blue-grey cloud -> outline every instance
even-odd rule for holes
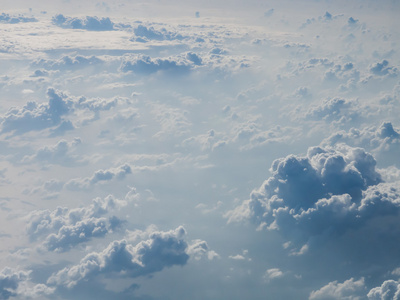
[[[100,64],[104,62],[103,60],[95,56],[84,56],[80,55],[70,56],[66,55],[61,58],[57,59],[44,59],[42,58],[36,61],[31,64],[32,67],[41,67],[47,70],[72,70]],[[37,70],[35,72],[35,76],[47,76],[49,72],[45,71]]]
[[[96,237],[103,237],[112,230],[118,227],[118,220],[114,218],[107,219],[103,216],[114,210],[117,210],[126,205],[127,201],[115,199],[112,195],[103,199],[99,198],[94,199],[90,205],[85,207],[72,209],[59,207],[53,211],[47,210],[32,211],[27,218],[27,232],[33,241],[39,239],[44,236],[45,238],[42,245],[42,249],[49,251],[64,252],[79,244],[86,242]]]
[[[161,30],[156,30],[153,26],[149,26],[140,25],[134,29],[134,31],[135,37],[131,39],[131,41],[146,42],[153,40],[159,41],[168,40],[181,40],[184,38],[181,34],[174,32],[169,31],[164,28],[159,29]]]
[[[65,94],[64,94],[51,88],[46,92],[49,99],[48,104],[39,104],[33,101],[29,102],[21,108],[11,108],[3,117],[1,125],[1,132],[5,133],[9,132],[13,132],[16,134],[23,134],[23,133],[35,130],[41,130],[59,125],[63,121],[63,116],[68,114],[72,109],[72,101],[69,100]]]
[[[17,290],[20,283],[21,282],[26,281],[29,277],[29,271],[21,271],[13,270],[9,268],[4,268],[0,273],[0,299],[8,299],[11,297],[17,296]]]
[[[398,156],[400,149],[400,133],[399,129],[393,127],[392,122],[383,122],[378,126],[370,126],[362,129],[352,128],[347,131],[340,131],[333,134],[322,142],[322,144],[334,146],[333,145],[341,143],[345,143],[352,146],[361,147],[372,153],[376,156],[379,163],[383,166],[389,166],[391,165],[400,166],[400,159]]]
[[[341,232],[347,228],[364,221],[362,217],[357,219],[356,215],[364,213],[368,216],[365,204],[370,194],[385,187],[377,184],[382,182],[380,174],[375,170],[376,160],[361,148],[353,148],[343,145],[333,148],[314,147],[309,149],[306,157],[298,157],[293,155],[274,161],[271,168],[272,176],[266,180],[260,188],[252,192],[251,198],[235,209],[228,213],[229,221],[239,220],[245,218],[250,218],[259,225],[275,229],[279,229],[282,234],[287,235],[296,245],[301,247],[312,236],[329,233],[329,228],[335,227],[335,232]],[[396,199],[396,193],[389,193],[392,207],[397,208]],[[386,203],[382,198],[375,205]]]
[[[120,240],[111,242],[102,252],[94,252],[87,255],[75,266],[67,267],[52,275],[48,280],[48,285],[65,286],[71,288],[81,282],[93,279],[100,275],[113,275],[119,277],[133,278],[148,275],[162,270],[162,269],[176,265],[185,265],[190,257],[186,252],[188,246],[184,238],[186,230],[182,227],[178,227],[177,229],[166,232],[156,231],[150,234],[149,239],[142,241],[135,245],[130,244],[127,240]]]
[[[344,99],[335,98],[333,99],[328,99],[319,104],[317,107],[313,107],[306,113],[306,118],[313,120],[324,120],[328,122],[331,122],[335,120],[338,120],[344,117],[349,120],[353,120],[358,118],[359,114],[353,104],[353,103]]]
[[[24,163],[33,162],[37,161],[37,162],[53,164],[58,164],[67,166],[72,167],[77,164],[85,163],[84,159],[77,155],[71,154],[74,148],[75,148],[81,144],[81,140],[79,138],[75,138],[72,142],[68,142],[65,140],[60,140],[56,145],[52,146],[45,146],[37,150],[35,154],[29,156],[25,156],[22,161]]]
[[[0,16],[0,23],[4,23],[13,24],[29,22],[36,22],[38,21],[36,18],[32,17],[26,17],[22,15],[16,15],[18,16],[13,15],[10,15],[6,13],[2,13]]]
[[[135,73],[148,75],[160,71],[164,71],[175,74],[185,74],[191,69],[191,65],[183,59],[175,58],[156,58],[154,59],[149,56],[141,55],[129,59],[125,59],[122,63],[120,68],[122,72],[127,72],[131,71]]]
[[[88,189],[94,185],[100,182],[106,182],[115,179],[120,180],[124,179],[128,175],[132,173],[132,170],[129,164],[125,164],[118,167],[105,170],[101,169],[97,171],[90,177],[79,178],[70,180],[65,184],[65,188],[73,190],[77,190]]]
[[[52,22],[56,25],[64,28],[81,29],[93,31],[107,31],[114,30],[114,23],[108,18],[99,18],[95,16],[88,16],[85,18],[75,18],[67,17],[61,14],[58,14],[52,18]]]
[[[382,60],[384,61],[373,64],[370,68],[370,72],[375,75],[380,76],[390,76],[394,77],[397,76],[398,72],[398,69],[394,67],[390,67],[389,64],[390,63],[386,60]]]

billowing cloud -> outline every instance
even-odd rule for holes
[[[400,213],[398,185],[394,183],[383,183],[380,175],[375,169],[376,162],[372,156],[360,148],[352,148],[343,144],[333,148],[314,147],[309,149],[307,157],[298,157],[293,155],[274,161],[271,168],[272,176],[266,180],[260,188],[252,192],[251,198],[226,215],[230,222],[246,219],[250,219],[262,228],[277,230],[291,242],[287,248],[292,255],[301,255],[315,247],[318,249],[326,240],[339,239],[347,240],[347,232],[355,230],[361,235],[364,230],[369,230],[371,239],[376,238],[380,235],[379,229],[374,232],[369,229],[377,219],[387,220],[393,227],[393,235],[400,230],[400,222],[391,223],[392,216],[396,216]],[[368,243],[354,236],[352,243]],[[390,241],[392,234],[387,231],[388,236],[386,242]]]
[[[62,93],[51,88],[46,92],[49,99],[48,104],[39,104],[33,101],[29,102],[21,108],[11,108],[4,116],[1,125],[3,133],[10,132],[15,132],[15,134],[20,134],[34,130],[40,130],[57,126],[62,122],[63,116],[71,112],[72,106],[72,102]]]
[[[118,167],[105,170],[101,169],[94,172],[94,174],[90,177],[86,177],[82,178],[72,179],[65,184],[65,187],[68,189],[75,190],[88,189],[99,182],[106,182],[114,179],[121,180],[125,178],[125,176],[132,173],[131,165],[125,164]]]
[[[22,161],[24,163],[37,161],[37,162],[53,164],[59,164],[72,167],[74,165],[78,163],[81,164],[85,162],[80,156],[71,154],[74,148],[80,144],[81,144],[81,140],[79,138],[75,138],[72,142],[68,142],[65,140],[61,140],[53,146],[45,146],[37,150],[35,154],[30,156],[25,156]]]
[[[371,73],[378,76],[397,76],[398,71],[397,68],[389,66],[389,62],[386,60],[382,60],[384,61],[373,64],[370,68]]]
[[[10,15],[6,13],[2,13],[0,16],[0,23],[16,24],[22,22],[36,22],[38,21],[36,18],[32,17],[26,17],[22,15],[16,15],[18,16],[12,15]]]
[[[164,28],[159,29],[161,30],[157,30],[152,26],[148,26],[140,25],[134,29],[134,31],[135,37],[131,39],[132,41],[145,42],[152,40],[162,41],[163,40],[181,40],[184,38],[181,34],[174,32],[169,31]]]
[[[188,72],[191,68],[190,64],[187,63],[184,59],[174,58],[156,58],[154,59],[149,56],[140,55],[138,56],[132,57],[123,61],[120,68],[123,72],[127,72],[131,71],[135,73],[148,75],[160,71],[165,71],[170,72],[174,74],[183,74]]]
[[[66,286],[71,288],[82,281],[92,279],[100,275],[113,274],[115,276],[133,278],[148,275],[162,270],[162,269],[176,265],[185,265],[190,256],[186,252],[188,246],[184,239],[185,231],[184,227],[178,227],[177,229],[166,232],[155,231],[151,234],[149,239],[142,241],[135,245],[130,244],[125,240],[113,241],[101,252],[94,252],[87,255],[76,265],[65,268],[51,276],[48,280],[48,285],[53,285]]]
[[[83,29],[93,31],[108,31],[114,29],[114,23],[108,18],[101,18],[89,16],[85,18],[75,18],[67,17],[61,14],[58,14],[52,18],[52,22],[56,25],[65,28],[79,29]]]
[[[373,300],[387,300],[391,299],[396,300],[400,299],[400,284],[398,281],[392,280],[388,280],[384,282],[383,282],[381,286],[371,289],[368,294],[368,299]]]
[[[393,165],[400,166],[400,161],[397,154],[400,150],[400,134],[398,129],[394,127],[391,122],[384,122],[379,126],[370,126],[362,129],[352,128],[348,131],[340,131],[331,135],[331,136],[323,141],[323,144],[328,145],[333,145],[341,143],[345,143],[352,146],[363,147],[375,155],[381,165],[386,166]]]
[[[86,242],[95,237],[104,237],[108,232],[113,230],[116,224],[113,218],[108,219],[103,216],[113,210],[117,210],[126,205],[127,201],[115,199],[112,195],[103,199],[99,198],[94,199],[90,205],[86,207],[71,209],[59,207],[52,211],[48,210],[34,211],[30,213],[28,217],[27,232],[33,241],[44,236],[43,248],[49,251],[64,252],[81,243]]]
[[[40,59],[32,63],[32,67],[39,67],[43,68],[47,70],[68,70],[92,66],[99,64],[103,62],[99,57],[93,56],[88,57],[80,55],[74,56],[64,56],[58,59]],[[36,70],[35,72],[35,76],[45,76],[48,74],[46,71]]]
[[[9,299],[9,298],[17,295],[17,290],[19,285],[21,281],[26,281],[29,277],[29,273],[31,272],[13,270],[9,268],[4,268],[0,273],[0,295],[1,299]]]
[[[311,292],[309,299],[312,300],[322,299],[326,300],[330,299],[335,300],[333,299],[338,299],[355,300],[362,299],[365,294],[365,288],[364,277],[358,280],[354,280],[352,277],[351,279],[347,280],[342,283],[338,283],[337,281],[331,282],[325,286],[320,289],[316,291]]]

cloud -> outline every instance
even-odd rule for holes
[[[264,277],[265,281],[269,282],[274,279],[280,278],[284,276],[284,273],[278,268],[271,268],[266,271]]]
[[[17,290],[20,283],[27,280],[29,277],[30,272],[28,271],[22,271],[14,270],[10,268],[4,268],[0,273],[0,298],[3,299],[8,299],[11,297],[17,296]]]
[[[386,60],[382,60],[384,61],[373,64],[370,68],[370,72],[375,75],[380,76],[390,76],[394,77],[397,76],[398,71],[397,68],[393,67],[389,67],[389,62]]]
[[[400,166],[400,159],[397,154],[400,150],[400,130],[392,126],[392,122],[383,122],[378,126],[369,126],[361,129],[353,128],[347,131],[341,131],[334,133],[323,141],[322,144],[332,146],[336,144],[345,143],[352,146],[362,147],[374,154],[377,158],[378,162],[383,166],[389,166],[391,165]]]
[[[311,292],[309,299],[312,300],[316,300],[320,299],[327,300],[333,299],[332,300],[338,299],[355,300],[363,299],[365,292],[365,288],[364,277],[358,280],[354,280],[352,277],[351,279],[347,280],[342,283],[339,283],[336,281],[331,282],[325,286],[318,290]]]
[[[33,162],[37,161],[37,162],[53,164],[58,164],[67,166],[71,167],[75,165],[84,163],[84,159],[77,155],[72,155],[71,152],[77,146],[81,144],[81,140],[79,138],[75,138],[72,142],[68,142],[65,140],[60,140],[56,145],[52,146],[45,146],[37,150],[35,154],[30,156],[25,156],[22,160],[23,163]]]
[[[75,70],[79,68],[82,68],[90,66],[94,66],[100,64],[104,62],[103,60],[93,55],[91,56],[84,56],[80,55],[70,56],[66,55],[61,58],[57,59],[40,59],[31,63],[32,67],[41,67],[47,70]],[[47,76],[49,72],[38,70],[36,70],[34,76]]]
[[[87,16],[86,18],[76,18],[66,17],[60,13],[52,18],[52,23],[63,28],[82,29],[92,31],[107,31],[114,30],[114,24],[108,17],[99,19],[98,17]]]
[[[51,88],[47,90],[47,95],[49,99],[48,104],[39,104],[33,101],[29,102],[21,108],[11,108],[4,116],[1,125],[2,129],[2,133],[13,132],[16,134],[22,134],[34,130],[41,130],[59,125],[62,121],[64,116],[71,112],[72,108],[72,102],[68,100],[66,95]]]
[[[48,280],[48,285],[65,286],[71,288],[84,280],[90,280],[100,275],[111,275],[124,278],[133,278],[148,275],[176,265],[184,266],[187,262],[190,256],[186,253],[188,246],[184,239],[185,229],[181,226],[173,230],[166,232],[155,231],[151,234],[149,239],[142,241],[135,245],[130,244],[125,240],[112,241],[102,252],[94,252],[87,255],[75,266],[67,267],[52,275]]]
[[[199,260],[203,258],[203,257],[207,257],[207,259],[212,260],[215,258],[219,258],[220,256],[214,251],[209,249],[209,247],[206,241],[198,239],[197,239],[195,240],[194,240],[189,244],[186,252],[190,257],[196,259],[194,260]]]
[[[350,121],[353,121],[359,118],[359,113],[356,109],[358,106],[347,100],[338,98],[328,99],[324,101],[317,106],[310,109],[306,114],[306,118],[312,120],[323,120],[327,122],[337,121],[344,118]]]
[[[0,23],[4,23],[13,24],[29,22],[37,22],[38,20],[36,18],[30,17],[31,18],[22,16],[24,15],[13,16],[6,13],[2,13],[0,16]]]
[[[317,247],[328,235],[330,239],[341,236],[350,230],[366,226],[378,216],[384,218],[399,213],[398,193],[395,185],[382,183],[381,175],[375,170],[376,160],[361,148],[353,148],[342,144],[334,148],[328,148],[314,147],[309,149],[306,157],[300,157],[292,155],[274,161],[271,168],[272,176],[266,180],[260,188],[252,192],[250,199],[245,201],[235,209],[225,214],[229,222],[250,219],[262,228],[266,227],[271,230],[277,230],[292,242],[291,254],[296,254],[299,249]],[[323,239],[318,242],[310,242],[316,240]]]
[[[147,75],[161,71],[169,72],[175,74],[185,74],[191,69],[191,65],[184,59],[168,57],[170,58],[156,58],[154,59],[149,56],[143,55],[138,55],[130,58],[123,61],[120,68],[122,72],[127,72],[131,71],[138,74],[142,74]]]
[[[159,41],[168,40],[181,40],[184,38],[181,34],[174,32],[169,31],[164,28],[159,29],[161,30],[156,30],[153,26],[148,27],[143,25],[139,25],[134,29],[134,33],[136,37],[132,38],[131,41],[146,42],[153,40]]]
[[[100,182],[105,182],[113,180],[113,179],[122,180],[128,175],[132,173],[132,169],[127,163],[118,167],[105,170],[101,169],[94,172],[94,174],[90,177],[79,178],[70,180],[65,184],[65,188],[73,190],[80,190],[89,189],[96,184]]]
[[[126,201],[115,199],[112,195],[103,199],[99,198],[94,199],[90,205],[86,207],[71,209],[59,207],[53,211],[47,210],[32,211],[27,218],[27,232],[32,240],[36,240],[45,235],[45,237],[42,248],[48,251],[64,252],[81,243],[86,242],[95,237],[103,237],[113,229],[119,220],[112,218],[108,220],[103,216],[114,210],[120,209],[128,203]]]
[[[392,280],[388,280],[384,282],[383,282],[381,286],[371,289],[368,294],[368,299],[373,300],[387,300],[391,299],[396,300],[400,299],[400,284],[398,281]]]

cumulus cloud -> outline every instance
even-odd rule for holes
[[[360,117],[360,113],[355,109],[359,107],[356,103],[343,99],[337,98],[332,99],[328,99],[319,104],[315,107],[310,108],[306,114],[306,118],[312,120],[317,120],[315,121],[323,120],[327,122],[338,121],[342,122],[347,121],[347,122],[356,120]]]
[[[20,283],[27,280],[29,277],[30,272],[28,271],[21,271],[15,270],[8,268],[4,268],[0,273],[0,295],[1,299],[8,299],[11,297],[17,296],[17,290]]]
[[[125,178],[127,174],[128,175],[132,173],[132,169],[127,163],[116,168],[112,168],[105,170],[101,169],[94,172],[94,174],[90,177],[79,178],[70,180],[65,184],[65,188],[73,190],[77,190],[88,189],[100,182],[106,182],[110,181],[114,179],[121,180]]]
[[[80,55],[70,56],[66,55],[61,58],[57,59],[44,59],[42,58],[38,60],[31,63],[32,67],[39,67],[43,68],[47,70],[70,70],[92,66],[97,65],[104,62],[103,60],[95,56],[84,56]],[[47,76],[48,72],[46,71],[36,70],[34,76]]]
[[[306,157],[300,157],[292,155],[274,161],[271,168],[272,176],[266,180],[260,188],[252,192],[251,198],[235,209],[226,214],[229,222],[246,219],[250,219],[262,228],[266,227],[271,230],[277,230],[291,241],[293,247],[290,252],[294,255],[302,254],[321,243],[318,239],[324,240],[327,236],[332,239],[344,235],[347,231],[367,227],[370,222],[375,222],[375,218],[388,218],[399,213],[399,194],[396,184],[388,184],[382,183],[381,175],[375,170],[375,158],[360,148],[353,148],[342,144],[334,148],[328,147],[314,147],[309,149]],[[396,224],[396,230],[400,230],[400,224]]]
[[[214,251],[215,250],[210,250],[210,249],[206,241],[198,239],[197,239],[195,240],[194,240],[189,244],[187,249],[187,253],[190,257],[196,259],[194,260],[199,260],[203,258],[203,257],[207,257],[207,259],[212,260],[215,258],[220,258],[219,254]]]
[[[148,75],[160,71],[164,71],[169,72],[175,74],[182,74],[186,73],[191,69],[191,65],[187,63],[186,59],[178,58],[171,58],[173,57],[165,58],[156,58],[154,59],[149,56],[143,55],[139,55],[137,56],[131,57],[123,61],[120,68],[122,72],[127,72],[131,71],[138,74],[143,74]]]
[[[63,28],[81,29],[93,31],[107,31],[114,30],[114,23],[108,18],[99,18],[95,16],[88,16],[84,18],[75,18],[67,17],[61,14],[58,14],[52,18],[52,23]]]
[[[347,280],[342,283],[335,281],[331,282],[325,286],[318,290],[311,292],[309,299],[312,300],[316,300],[321,299],[328,300],[333,299],[331,300],[339,299],[354,300],[363,299],[365,292],[365,288],[364,277],[358,280],[354,280],[352,277],[351,279]]]
[[[370,126],[362,128],[363,129],[352,128],[348,131],[340,131],[333,134],[322,142],[322,144],[332,146],[336,144],[343,143],[350,145],[364,148],[372,153],[376,156],[379,163],[384,166],[389,166],[391,165],[400,166],[400,159],[397,154],[400,150],[400,136],[399,129],[393,127],[392,122],[383,122],[378,126]]]
[[[142,241],[135,245],[130,244],[125,240],[112,241],[102,252],[94,252],[87,255],[75,266],[67,267],[52,275],[48,280],[48,285],[65,286],[71,288],[84,280],[90,280],[100,275],[114,274],[114,276],[132,278],[148,275],[176,265],[182,266],[186,264],[189,258],[187,251],[188,246],[184,238],[186,233],[184,228],[181,226],[173,230],[166,232],[154,231],[147,240]]]
[[[131,41],[146,42],[153,40],[159,41],[168,40],[181,40],[184,38],[181,34],[174,32],[169,31],[165,28],[161,28],[160,30],[156,30],[154,27],[150,26],[138,25],[134,30],[135,37],[131,39]]]
[[[45,146],[37,150],[35,154],[30,156],[26,156],[22,159],[22,163],[33,162],[37,161],[42,163],[59,164],[71,167],[78,163],[81,164],[85,162],[80,156],[71,154],[71,153],[75,147],[82,143],[79,138],[75,138],[72,142],[68,142],[65,140],[61,140],[53,146]]]
[[[63,116],[68,114],[72,109],[72,101],[69,100],[65,94],[64,94],[51,88],[46,92],[49,99],[48,104],[39,104],[33,101],[29,102],[21,108],[11,108],[4,116],[1,125],[2,129],[2,133],[13,132],[16,134],[22,134],[34,130],[41,130],[59,125],[63,121]]]
[[[0,23],[16,24],[21,22],[25,23],[26,22],[35,22],[39,21],[35,18],[33,17],[26,17],[22,15],[13,16],[6,13],[2,13],[0,16]]]
[[[400,284],[398,281],[392,280],[388,280],[384,282],[383,282],[381,286],[371,289],[368,294],[368,299],[375,300],[399,300],[400,298]]]
[[[370,72],[375,75],[380,76],[397,76],[398,71],[397,68],[389,66],[389,62],[386,60],[382,60],[384,61],[373,64],[370,68]]]
[[[53,211],[47,210],[32,211],[27,218],[27,232],[33,241],[45,235],[45,238],[42,247],[48,251],[64,252],[81,243],[86,242],[95,237],[104,237],[110,231],[112,231],[116,224],[116,220],[112,218],[107,219],[103,216],[114,210],[119,209],[127,204],[127,201],[115,199],[112,195],[103,199],[99,198],[94,199],[90,205],[86,207],[71,209],[59,207]]]

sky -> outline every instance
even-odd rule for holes
[[[400,20],[400,3],[394,0],[206,1],[159,0],[143,1],[112,0],[100,1],[54,0],[50,1],[2,0],[0,17],[0,299],[175,299],[313,299],[400,299]]]

